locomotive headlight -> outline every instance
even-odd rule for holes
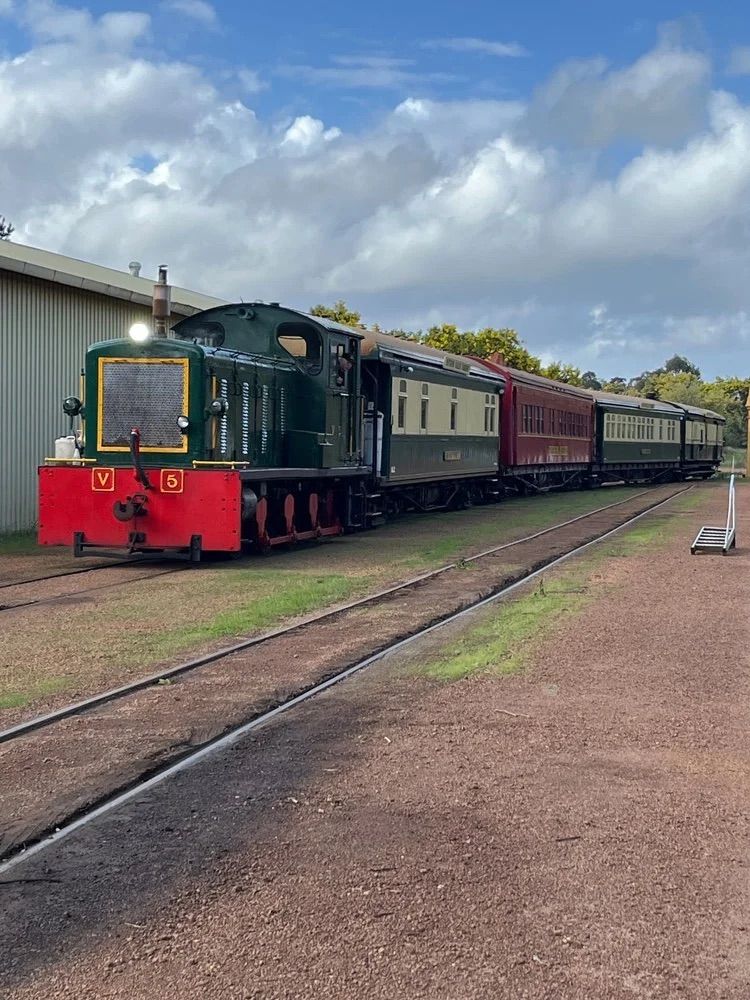
[[[151,332],[148,326],[144,323],[137,322],[132,325],[129,330],[129,337],[136,343],[143,343],[150,338]]]
[[[176,423],[179,429],[183,434],[187,433],[190,425],[189,418],[185,415],[181,415],[177,417]]]
[[[76,397],[72,396],[66,398],[63,402],[62,406],[63,410],[68,416],[73,417],[79,414],[82,409],[82,402]]]
[[[216,398],[211,403],[209,407],[209,411],[212,415],[219,416],[225,414],[228,409],[228,404],[226,400],[222,398]]]

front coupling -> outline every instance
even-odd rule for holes
[[[113,505],[113,513],[115,518],[122,522],[127,522],[136,518],[146,516],[147,512],[147,497],[143,494],[135,494],[132,496],[127,497],[125,501],[116,501]]]

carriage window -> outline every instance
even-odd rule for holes
[[[496,402],[497,402],[495,395],[485,394],[484,427],[485,432],[490,433],[495,433]]]
[[[428,394],[429,392],[429,385],[425,383],[421,387],[422,394],[420,416],[420,429],[427,432],[428,426],[429,404]]]
[[[450,417],[450,431],[456,431],[457,427],[458,390],[455,387],[451,392]]]
[[[422,398],[421,403],[420,426],[422,430],[428,430],[428,414],[429,400],[426,398]]]
[[[406,406],[407,400],[405,396],[399,396],[397,408],[397,425],[398,429],[405,429],[406,413]]]
[[[407,384],[406,380],[399,380],[399,394],[397,404],[397,429],[405,429],[406,421],[407,399]]]
[[[321,371],[322,363],[322,342],[319,332],[311,325],[300,323],[289,322],[280,324],[276,333],[278,343],[285,351],[295,359],[301,369],[309,374],[317,374]]]

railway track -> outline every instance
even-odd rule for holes
[[[163,763],[145,767],[140,774],[62,816],[58,816],[33,837],[8,844],[0,851],[0,877],[24,859],[34,855],[71,834],[77,829],[199,761],[208,754],[229,746],[253,730],[399,649],[479,608],[504,598],[543,573],[610,537],[693,488],[687,487],[661,498],[618,523],[550,558],[487,595],[406,634],[349,663],[327,676],[319,677],[288,697],[279,697],[274,705],[201,740],[199,745],[179,750]],[[240,642],[216,652],[48,714],[27,721],[0,733],[0,742],[7,745],[35,735],[72,716],[86,713],[177,675],[193,672],[199,667],[226,658],[239,651],[269,643],[275,638],[289,635],[412,588],[417,587],[459,566],[452,563],[400,585],[313,617],[295,625]],[[508,543],[478,553],[465,562],[482,560],[502,551],[604,513],[634,500],[634,496]]]
[[[470,565],[495,554],[537,539],[631,502],[647,494],[647,489],[620,501],[600,507],[575,517],[448,564],[367,596],[307,617],[303,621],[250,638],[243,639],[231,645],[172,667],[168,667],[138,680],[106,691],[0,731],[0,745],[68,718],[121,699],[142,690],[176,678],[244,650],[261,645],[281,636],[292,634],[317,623],[338,617],[353,609],[369,605],[396,594],[408,591],[461,565]],[[182,567],[153,574],[157,576],[179,571]],[[680,495],[693,487],[680,489],[674,496]],[[60,599],[51,597],[47,603]],[[122,584],[114,583],[105,586],[117,586]],[[7,608],[20,607],[25,605],[14,605]]]
[[[0,591],[23,586],[76,576],[87,573],[142,564],[148,564],[156,561],[161,557],[145,556],[136,560],[131,559],[127,560],[108,560],[97,564],[77,567],[73,569],[35,577],[31,577],[0,583]]]
[[[12,611],[23,608],[40,607],[62,602],[68,602],[79,597],[122,586],[127,586],[136,582],[184,571],[187,567],[180,565],[165,569],[104,583],[91,587],[86,587],[70,592],[57,593],[49,596],[5,603],[0,598],[0,613]],[[118,566],[131,567],[138,564],[118,563],[86,570],[75,571],[70,574],[59,574],[29,582],[44,582],[81,573],[98,571],[108,569],[114,569]],[[20,584],[5,584],[2,588],[24,585]]]

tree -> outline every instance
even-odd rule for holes
[[[648,374],[641,388],[642,394],[654,398],[672,402],[696,406],[702,406],[701,385],[700,379],[690,372],[667,372],[663,370]]]
[[[582,387],[592,390],[602,390],[602,383],[599,379],[594,371],[589,370],[582,374],[580,383]]]
[[[580,370],[574,366],[557,362],[551,362],[550,364],[542,368],[541,373],[544,377],[572,385],[581,386],[581,375]]]
[[[14,226],[9,222],[8,222],[4,216],[0,216],[0,240],[8,240],[15,230]]]
[[[725,428],[725,443],[732,447],[745,447],[747,443],[747,416],[746,403],[750,386],[750,379],[728,378],[719,377],[710,383],[703,383],[701,389],[701,406],[715,411],[724,416],[727,422]]]
[[[510,328],[485,328],[474,334],[473,350],[469,352],[480,358],[490,358],[495,354],[500,354],[505,362],[509,367],[537,374],[541,373],[541,362],[539,358],[531,354],[523,345],[517,332]]]
[[[460,333],[454,324],[442,324],[430,328],[427,333],[420,338],[422,343],[435,349],[461,355],[473,353],[471,347],[470,339],[473,335]]]
[[[700,370],[685,357],[676,354],[666,361],[663,367],[663,371],[670,374],[681,373],[691,374],[700,379],[701,375]]]
[[[500,355],[504,363],[510,367],[541,374],[541,360],[530,354],[522,344],[516,331],[508,328],[487,328],[477,331],[460,332],[454,324],[443,324],[429,329],[427,334],[414,337],[426,346],[460,355],[469,355],[480,358],[491,358],[495,355]]]
[[[362,322],[360,313],[349,309],[344,300],[338,300],[331,308],[321,304],[313,306],[310,311],[312,315],[327,318],[343,325],[357,328],[364,326]]]
[[[627,383],[624,378],[616,376],[603,383],[602,388],[604,391],[616,394],[625,394],[627,387]]]

